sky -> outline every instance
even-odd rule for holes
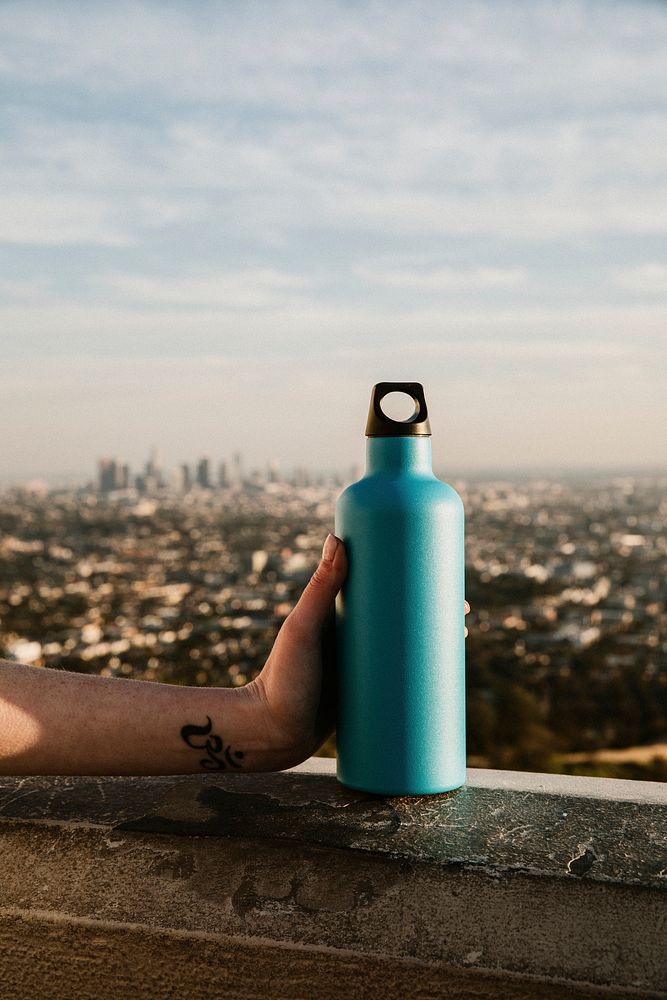
[[[247,463],[344,469],[363,458],[365,422],[371,386],[382,380],[422,381],[429,404],[436,464],[447,469],[664,466],[666,429],[667,251],[667,5],[656,2],[490,0],[486,2],[286,0],[158,3],[35,3],[23,0],[0,7],[0,479],[92,474],[98,457],[115,454],[138,467],[154,444],[167,464],[242,451]]]

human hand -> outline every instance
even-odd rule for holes
[[[284,622],[265,667],[253,683],[237,688],[192,687],[46,670],[0,660],[0,774],[169,774],[231,770],[272,771],[294,766],[313,754],[333,731],[336,722],[334,601],[348,571],[344,543],[330,534],[325,542],[323,557],[295,608]]]
[[[262,724],[268,745],[272,747],[275,755],[275,770],[295,765],[311,756],[333,731],[335,724],[335,664],[334,601],[347,573],[347,560],[344,546],[341,540],[330,534],[325,541],[321,560],[298,602],[281,627],[270,655],[261,673],[246,688],[252,688],[262,713]]]
[[[283,624],[264,669],[246,689],[254,695],[259,706],[261,719],[258,723],[275,758],[274,769],[281,769],[295,765],[311,756],[331,734],[335,727],[335,653],[334,602],[347,574],[347,561],[344,545],[340,539],[330,534],[325,541],[321,561],[298,602]],[[470,605],[465,601],[465,615],[470,611]]]

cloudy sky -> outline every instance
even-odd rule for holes
[[[154,442],[168,463],[242,450],[249,461],[343,468],[360,459],[370,386],[378,380],[421,380],[429,398],[439,468],[660,465],[664,462],[667,311],[667,6],[656,2],[443,2],[311,2],[35,3],[23,0],[0,7],[0,455],[0,478],[87,472],[100,454],[119,454],[137,466]]]

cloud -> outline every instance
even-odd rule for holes
[[[443,267],[420,270],[402,269],[377,270],[360,268],[359,273],[362,278],[387,287],[428,292],[515,288],[524,284],[527,276],[524,268],[506,268],[480,267],[465,269],[449,267]]]
[[[531,110],[566,102],[569,108],[609,106],[621,92],[629,102],[653,98],[665,76],[664,50],[665,20],[659,4],[643,2],[609,4],[600,0],[560,3],[557,9],[546,0],[526,6],[509,0],[465,4],[433,2],[416,5],[393,3],[355,5],[325,2],[253,2],[241,4],[204,3],[171,5],[143,3],[90,4],[54,7],[48,3],[7,4],[4,21],[10,42],[5,59],[12,78],[55,87],[76,84],[89,95],[156,96],[176,102],[240,102],[245,106],[270,106],[276,110],[367,112],[383,94],[386,112],[451,107],[473,101],[486,107],[513,107],[529,95]],[[451,79],[457,86],[448,92],[442,84]]]
[[[304,277],[269,269],[255,269],[239,271],[224,272],[212,277],[169,278],[165,277],[150,277],[134,274],[119,274],[106,277],[103,282],[117,292],[121,298],[131,301],[162,305],[179,305],[204,308],[217,307],[232,310],[245,310],[279,308],[289,302],[293,292],[303,289],[306,284]]]
[[[0,279],[0,295],[4,301],[15,300],[27,300],[37,301],[42,300],[47,296],[49,291],[48,284],[45,278],[20,278]]]
[[[101,396],[109,441],[126,422],[137,438],[154,407],[155,427],[176,438],[187,418],[194,441],[204,392],[212,440],[221,393],[247,397],[280,410],[282,386],[291,379],[312,403],[367,397],[367,383],[414,367],[433,379],[435,393],[453,391],[457,412],[475,411],[477,455],[497,415],[489,400],[507,399],[507,420],[489,446],[503,452],[500,431],[513,435],[510,412],[519,395],[525,417],[544,435],[567,397],[570,427],[617,405],[610,454],[625,414],[631,427],[639,385],[655,387],[667,316],[660,294],[666,273],[659,254],[667,225],[667,117],[658,97],[667,87],[667,14],[663,5],[637,0],[535,0],[351,4],[318,0],[178,3],[127,2],[56,5],[30,0],[3,5],[0,214],[2,264],[0,364],[25,426],[22,449],[57,415],[59,438],[50,444],[54,454],[85,446],[77,417]],[[77,364],[82,375],[68,374],[68,407],[56,408],[59,379]],[[659,423],[657,396],[645,391],[645,410]],[[255,446],[263,448],[264,432],[257,422]],[[141,406],[142,384],[152,406]],[[522,445],[516,433],[506,453]]]
[[[654,96],[667,86],[667,18],[656,4],[626,2],[613,5],[590,0],[560,4],[557,18],[548,3],[384,4],[378,31],[379,7],[316,3],[159,6],[146,3],[53,8],[50,4],[11,4],[5,12],[7,40],[7,132],[12,150],[0,175],[3,188],[37,201],[48,191],[82,204],[40,226],[25,213],[24,237],[31,243],[86,242],[115,245],[130,237],[151,240],[151,229],[212,225],[237,239],[247,238],[264,247],[314,229],[354,240],[359,231],[410,240],[431,236],[492,234],[499,239],[541,242],[598,233],[661,233],[665,232],[667,121]],[[114,201],[116,225],[100,206]]]
[[[50,193],[19,193],[0,195],[0,242],[32,245],[59,246],[71,244],[123,247],[129,244],[130,238],[126,230],[113,219],[114,211],[108,200],[91,199],[81,195]]]
[[[421,357],[422,345],[442,344],[442,350],[456,352],[462,344],[462,357],[485,358],[493,341],[500,355],[523,354],[537,358],[542,350],[545,363],[558,357],[558,343],[573,345],[562,349],[571,354],[579,344],[585,357],[587,344],[608,345],[607,353],[616,356],[618,344],[632,344],[634,355],[655,367],[658,352],[664,351],[664,331],[667,326],[667,309],[664,305],[595,303],[482,305],[447,302],[437,306],[393,307],[385,302],[323,301],[297,289],[288,289],[284,300],[259,308],[256,287],[241,288],[237,300],[229,286],[221,291],[231,298],[225,305],[220,298],[221,290],[214,281],[206,291],[211,297],[210,304],[188,304],[189,283],[175,280],[175,303],[136,298],[138,294],[160,297],[167,295],[167,282],[136,286],[130,281],[131,294],[121,298],[122,281],[114,300],[85,302],[47,297],[37,302],[17,302],[0,307],[4,354],[31,363],[38,357],[55,357],[78,352],[82,357],[185,358],[217,354],[266,364],[285,357],[297,372],[317,361],[324,372],[336,357],[347,364],[352,356],[362,356],[381,365],[385,357],[406,357],[406,344],[411,344],[411,356]],[[261,294],[282,296],[283,292],[265,287]],[[594,346],[589,353],[605,358],[605,350]],[[563,369],[555,367],[554,372],[561,378]]]
[[[667,264],[659,262],[651,262],[619,270],[613,276],[613,281],[619,288],[640,294],[659,294],[667,299]]]
[[[502,191],[453,194],[448,192],[430,193],[417,190],[395,190],[372,192],[356,186],[342,186],[329,191],[325,205],[331,226],[338,230],[354,225],[377,233],[383,230],[404,236],[431,235],[493,235],[540,243],[589,234],[612,233],[652,234],[667,232],[667,185],[661,190],[626,192],[622,197],[611,189],[594,192],[548,189],[538,195],[521,192],[510,194]]]

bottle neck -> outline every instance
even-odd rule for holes
[[[431,440],[430,436],[411,435],[392,437],[368,437],[366,445],[366,474],[371,475],[379,473],[409,473],[417,475],[433,475]]]

